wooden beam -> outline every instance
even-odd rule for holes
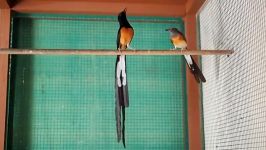
[[[201,139],[202,132],[201,127],[202,129],[201,122],[201,103],[200,88],[200,84],[197,83],[194,77],[189,69],[187,67],[186,79],[187,77],[187,97],[188,103],[187,101],[188,108],[187,106],[188,116],[188,129],[189,145],[189,149],[192,150],[201,150],[203,145],[203,139]],[[185,18],[186,38],[187,36],[188,48],[191,49],[196,49],[197,47],[197,43],[196,38],[197,40],[196,31],[196,16],[194,15],[187,15]],[[197,57],[194,57],[195,60],[199,65]],[[208,82],[208,78],[207,81],[205,82]]]
[[[0,9],[9,9],[10,7],[9,2],[8,4],[8,0],[0,0]]]
[[[186,7],[186,14],[189,15],[195,15],[204,3],[206,0],[187,0]]]
[[[1,84],[0,89],[0,149],[4,149],[5,136],[6,114],[6,110],[7,92],[8,72],[8,55],[6,54],[2,55],[0,55],[0,86]],[[0,9],[0,19],[1,17],[0,26],[0,48],[9,48],[10,30],[10,21],[11,13],[10,9]]]
[[[187,73],[186,75],[187,79],[187,83],[188,113],[188,129],[189,145],[189,149],[192,150],[199,150],[204,149],[204,140],[202,135],[204,134],[202,129],[203,129],[202,117],[201,116],[202,112],[201,108],[202,108],[201,94],[200,89],[200,84],[198,84],[188,68],[187,69]],[[186,35],[189,49],[194,49],[198,48],[197,45],[197,26],[196,15],[197,13],[205,2],[207,0],[187,0],[186,7],[186,16],[184,17],[185,23]],[[198,62],[198,57],[194,57],[195,61]],[[208,82],[208,78],[207,81],[205,82]]]
[[[141,16],[167,16],[172,17],[185,16],[186,13],[185,4],[175,3],[171,1],[167,3],[144,3],[140,1],[135,2],[121,1],[114,2],[110,1],[100,2],[102,1],[93,1],[77,0],[73,1],[67,0],[47,0],[43,1],[37,0],[21,0],[16,3],[16,5],[11,9],[18,12],[41,13],[66,13],[71,14],[69,13],[80,14],[101,14],[116,15],[126,7],[128,11],[128,15]]]
[[[114,50],[100,50],[102,49],[96,50],[74,50],[54,49],[0,49],[0,54],[10,54],[29,55],[107,55],[111,56],[118,55],[229,55],[233,53],[233,51],[231,50],[124,50],[120,51]]]

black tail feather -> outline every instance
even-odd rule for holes
[[[116,105],[115,109],[116,119],[117,137],[118,142],[120,142],[122,140],[124,148],[126,148],[125,137],[125,108],[129,106],[128,88],[127,83],[126,85],[122,85],[122,87],[118,87],[117,82],[117,78],[115,75],[115,88],[116,94],[115,92],[116,101]],[[117,64],[119,60],[119,56],[118,55],[115,68],[115,72],[116,72],[117,66]],[[122,75],[120,78],[122,82]],[[121,117],[121,110],[122,112],[122,119]],[[122,123],[121,121],[122,120]]]
[[[122,106],[122,140],[124,148],[126,148],[125,139],[125,106]]]
[[[198,83],[200,83],[200,80],[202,82],[206,82],[206,80],[202,72],[194,60],[192,56],[191,58],[193,63],[194,64],[190,65],[190,69]]]
[[[200,83],[200,80],[196,73],[192,71],[193,74],[195,79],[197,82],[198,83]]]
[[[116,121],[117,137],[117,141],[120,142],[122,134],[121,136],[121,105],[119,99],[119,86],[118,88],[117,83],[115,83],[115,88],[116,94],[115,92],[116,99],[115,106],[116,104],[115,109]]]

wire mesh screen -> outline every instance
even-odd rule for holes
[[[238,0],[209,0],[199,14],[200,28],[200,43],[202,49],[231,49],[236,52],[229,57],[225,56],[210,56],[202,58],[202,63],[203,71],[207,79],[207,83],[203,85],[203,104],[204,116],[205,148],[208,150],[249,149],[266,149],[266,58],[266,0],[260,0],[246,1]]]
[[[116,57],[112,56],[11,56],[11,67],[8,127],[7,149],[18,150],[24,149],[45,150],[49,149],[80,150],[102,150],[106,149],[111,150],[124,149],[121,143],[117,144],[114,107],[115,109],[114,89],[115,63]],[[184,62],[182,56],[127,56],[127,73],[129,85],[130,106],[126,111],[126,137],[127,149],[152,149],[186,149],[186,118]],[[117,17],[107,16],[36,15],[18,14],[13,17],[12,47],[19,48],[86,49],[116,49],[116,36],[118,28]],[[175,26],[183,30],[183,23],[181,19],[173,18],[143,17],[130,17],[129,19],[136,32],[131,46],[137,49],[169,49],[171,45],[168,39],[168,34],[164,29]]]

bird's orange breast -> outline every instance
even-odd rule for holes
[[[130,44],[131,41],[134,35],[134,30],[131,28],[127,28],[123,27],[122,29],[121,27],[120,34],[120,45],[121,43],[122,47],[126,47],[126,45]]]
[[[185,39],[180,36],[173,36],[175,37],[171,37],[171,41],[175,47],[182,48],[186,48],[187,47],[187,43]]]

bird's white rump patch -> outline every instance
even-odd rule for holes
[[[119,87],[123,86],[121,85],[125,86],[127,82],[126,79],[127,81],[126,76],[126,66],[125,59],[125,55],[120,55],[119,58],[119,60],[116,67],[117,67],[116,70],[116,76],[118,88]],[[122,76],[122,84],[121,81],[121,74]]]

